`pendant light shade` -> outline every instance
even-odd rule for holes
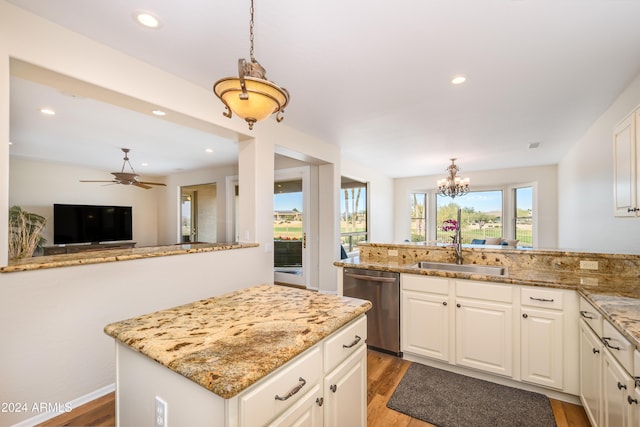
[[[238,60],[238,77],[229,77],[218,80],[213,87],[213,91],[226,107],[225,116],[231,118],[234,113],[246,121],[251,131],[255,122],[262,120],[275,113],[277,122],[283,121],[282,113],[289,101],[289,94],[287,90],[278,86],[266,78],[266,71],[253,56],[254,50],[253,41],[254,13],[253,0],[251,0],[250,39],[250,63],[242,58]]]

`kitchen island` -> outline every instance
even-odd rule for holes
[[[269,285],[261,285],[185,305],[110,324],[105,327],[105,332],[116,339],[117,379],[117,425],[148,425],[159,416],[172,425],[253,426],[276,422],[283,416],[295,417],[307,415],[326,420],[341,409],[335,405],[331,406],[325,391],[337,382],[346,382],[345,391],[360,391],[347,399],[351,412],[356,412],[366,422],[366,318],[364,314],[372,307],[369,301],[316,293],[305,290]],[[345,376],[352,366],[360,367],[358,374],[350,379]],[[354,411],[354,404],[359,405],[361,411]]]

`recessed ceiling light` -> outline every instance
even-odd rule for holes
[[[159,19],[152,14],[148,12],[144,11],[137,11],[133,13],[136,21],[147,28],[156,29],[160,27],[160,23]]]
[[[145,167],[149,165],[147,162],[143,162],[142,164],[141,162],[141,166]]]
[[[156,110],[152,110],[152,113],[157,116],[165,116],[166,114],[167,113],[163,111],[158,109],[154,109]]]
[[[49,108],[41,108],[40,111],[42,114],[52,116],[56,114],[54,110]]]
[[[465,82],[466,81],[466,77],[464,76],[455,76],[451,81],[452,84],[457,85]]]
[[[214,150],[210,148],[206,148],[208,149],[205,149],[205,152],[209,153],[213,153]]]
[[[531,142],[533,143],[529,143],[528,148],[531,149],[535,149],[539,147],[541,143],[542,142]]]

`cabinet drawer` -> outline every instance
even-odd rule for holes
[[[290,407],[319,382],[322,375],[322,356],[319,344],[294,359],[282,368],[277,370],[246,391],[239,395],[239,423],[241,427],[261,426],[280,414]],[[296,393],[287,398],[287,395],[296,390]],[[277,400],[276,396],[280,397],[286,400]]]
[[[557,290],[537,288],[521,288],[521,305],[526,306],[545,308],[561,310],[564,308],[563,293]]]
[[[513,299],[513,289],[510,285],[492,284],[483,282],[465,281],[458,281],[456,283],[456,295],[460,297],[464,297],[495,302],[499,302],[512,303]]]
[[[363,316],[350,323],[327,338],[324,344],[324,371],[325,373],[330,371],[350,355],[360,348],[365,342],[367,338],[367,316]]]
[[[403,274],[401,277],[402,290],[409,290],[413,291],[443,294],[448,294],[449,288],[449,280],[447,279],[424,276],[417,275]]]
[[[603,319],[601,314],[584,298],[580,298],[580,316],[593,330],[598,336],[598,337],[602,337],[603,331]]]
[[[634,352],[635,347],[617,330],[606,320],[603,325],[603,334],[602,339],[605,346],[615,358],[624,368],[629,373],[634,372],[633,365]]]

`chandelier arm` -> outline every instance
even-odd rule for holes
[[[244,58],[240,58],[238,61],[238,67],[239,79],[242,92],[239,95],[240,99],[245,100],[249,98],[246,87],[245,77],[246,67],[246,62]]]

